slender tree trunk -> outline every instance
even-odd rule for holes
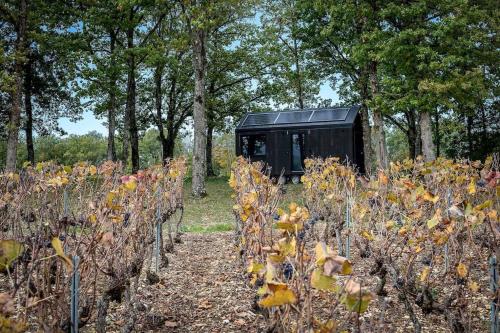
[[[373,138],[375,149],[375,155],[377,160],[377,164],[378,168],[388,168],[387,150],[385,138],[385,133],[382,113],[378,109],[377,107],[373,107],[373,123],[374,123],[372,131]],[[377,63],[372,60],[370,68],[370,83],[372,95],[372,99],[374,100],[378,93],[377,70]]]
[[[162,163],[165,164],[166,160],[169,156],[168,155],[167,144],[163,125],[162,118],[162,74],[163,70],[161,65],[158,65],[155,69],[154,77],[155,85],[155,105],[156,109],[157,125],[159,133],[159,136],[162,147]]]
[[[369,98],[368,87],[368,81],[367,72],[363,71],[362,77],[360,77],[359,82],[361,93],[362,104],[361,107],[361,119],[363,134],[364,155],[365,171],[369,174],[373,169],[373,149],[372,144],[371,129],[369,121],[369,112],[367,107],[366,102]]]
[[[169,108],[167,116],[167,135],[165,143],[165,156],[168,158],[172,158],[174,155],[175,144],[175,140],[177,135],[177,130],[176,132],[174,124],[175,118],[175,108]]]
[[[471,115],[467,114],[466,117],[467,128],[467,133],[468,151],[469,151],[468,156],[470,159],[473,152],[473,140],[472,135],[473,119]]]
[[[405,114],[408,126],[407,136],[409,151],[409,158],[414,159],[418,156],[417,149],[417,141],[419,137],[417,135],[417,126],[415,116],[415,112],[412,110],[408,110],[410,111],[405,112]]]
[[[301,69],[300,64],[299,53],[297,43],[297,39],[293,37],[294,49],[294,57],[296,70],[297,78],[297,86],[298,92],[297,90],[298,96],[298,104],[300,109],[304,109],[304,97],[301,76]]]
[[[429,112],[425,111],[420,113],[420,130],[422,146],[422,150],[425,161],[433,161],[436,157],[435,152],[435,148],[432,135],[432,125],[431,116]]]
[[[130,52],[128,56],[128,70],[127,93],[126,111],[127,115],[130,146],[131,151],[132,173],[136,173],[139,169],[138,132],[136,118],[136,91],[135,68],[136,65],[135,60],[135,56],[132,51],[134,47],[134,27],[129,27],[127,31],[127,47]],[[131,12],[131,22],[132,20],[133,13]]]
[[[24,94],[24,98],[26,118],[26,124],[25,128],[26,138],[26,144],[27,148],[28,160],[33,166],[35,162],[34,146],[33,141],[33,123],[32,100],[32,64],[29,60],[25,69]]]
[[[420,113],[416,113],[415,115],[416,119],[416,131],[415,150],[415,155],[417,156],[421,156],[423,155],[422,148],[421,132],[420,119]]]
[[[209,176],[213,176],[215,175],[213,167],[212,151],[213,149],[213,131],[214,129],[212,125],[209,125],[207,131],[207,143],[206,147],[207,165],[207,175]]]
[[[176,137],[177,133],[175,129],[175,117],[177,101],[177,96],[176,92],[177,86],[177,75],[174,74],[171,78],[171,82],[168,100],[169,100],[167,114],[167,136],[165,142],[164,150],[164,154],[167,158],[171,158],[174,156],[175,142]]]
[[[117,86],[116,81],[117,81],[116,76],[113,68],[110,77],[109,95],[108,116],[108,132],[107,159],[112,161],[116,160],[115,136],[116,126],[116,90]],[[112,29],[110,32],[110,48],[112,64],[111,66],[114,66],[115,60],[115,54],[116,34]]]
[[[23,74],[24,66],[23,61],[20,57],[24,55],[25,49],[27,10],[27,0],[19,0],[19,12],[18,25],[16,33],[16,40],[15,45],[16,55],[14,71],[14,89],[12,93],[12,106],[9,116],[6,161],[6,171],[13,171],[16,169],[17,149],[20,123],[22,91],[23,87]]]
[[[207,130],[207,123],[205,111],[205,98],[204,94],[205,84],[206,54],[206,44],[205,46],[206,32],[202,29],[198,28],[194,31],[193,46],[193,64],[195,75],[194,100],[193,118],[194,122],[194,137],[192,177],[192,192],[195,197],[202,197],[206,195],[205,183],[206,171],[206,152]]]

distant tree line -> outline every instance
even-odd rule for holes
[[[214,172],[212,162],[214,135],[231,127],[245,112],[290,107],[301,108],[330,104],[318,97],[321,84],[326,82],[339,92],[343,104],[361,104],[366,164],[369,168],[386,167],[390,158],[415,157],[422,154],[429,161],[439,156],[480,158],[500,148],[498,82],[499,58],[498,43],[499,11],[497,1],[428,1],[230,0],[141,0],[79,1],[8,0],[0,2],[0,135],[5,143],[4,158],[6,170],[13,170],[26,160],[32,163],[43,158],[65,159],[58,156],[42,154],[43,140],[61,140],[52,135],[65,134],[57,122],[62,116],[77,120],[88,109],[105,122],[108,130],[105,147],[105,159],[121,159],[135,172],[150,161],[141,152],[141,140],[153,126],[161,161],[172,156],[182,128],[191,118],[194,132],[192,170],[194,195],[205,195],[204,178]],[[25,154],[17,154],[21,136]],[[81,142],[91,142],[97,135],[89,134]]]

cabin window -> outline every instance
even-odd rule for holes
[[[241,152],[244,157],[251,157],[255,156],[257,157],[261,157],[266,155],[266,135],[248,135],[241,137]]]
[[[304,134],[302,133],[295,133],[293,134],[292,135],[292,171],[303,171],[304,151]]]

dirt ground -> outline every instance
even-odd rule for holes
[[[233,245],[233,233],[229,232],[221,233],[188,233],[182,236],[182,243],[175,246],[175,252],[169,255],[169,266],[159,272],[160,283],[153,285],[143,284],[138,291],[138,298],[144,306],[143,311],[139,315],[139,321],[136,327],[136,332],[262,332],[265,328],[265,320],[261,314],[257,313],[253,307],[255,292],[246,285],[246,279]],[[119,307],[113,311],[109,311],[109,331],[118,331],[126,315]]]

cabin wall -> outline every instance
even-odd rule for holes
[[[356,154],[355,144],[360,140],[355,141],[355,132],[353,128],[347,127],[336,127],[334,128],[288,129],[278,130],[240,131],[236,133],[236,151],[237,155],[242,155],[241,144],[241,136],[248,135],[266,135],[266,155],[265,159],[258,157],[251,158],[252,161],[264,160],[271,168],[272,175],[277,176],[284,170],[285,175],[297,174],[297,172],[292,172],[292,158],[291,154],[292,140],[292,134],[297,133],[304,133],[305,137],[304,150],[306,157],[319,157],[323,158],[332,157],[340,157],[343,162],[347,158],[352,163],[359,164],[359,158]]]

